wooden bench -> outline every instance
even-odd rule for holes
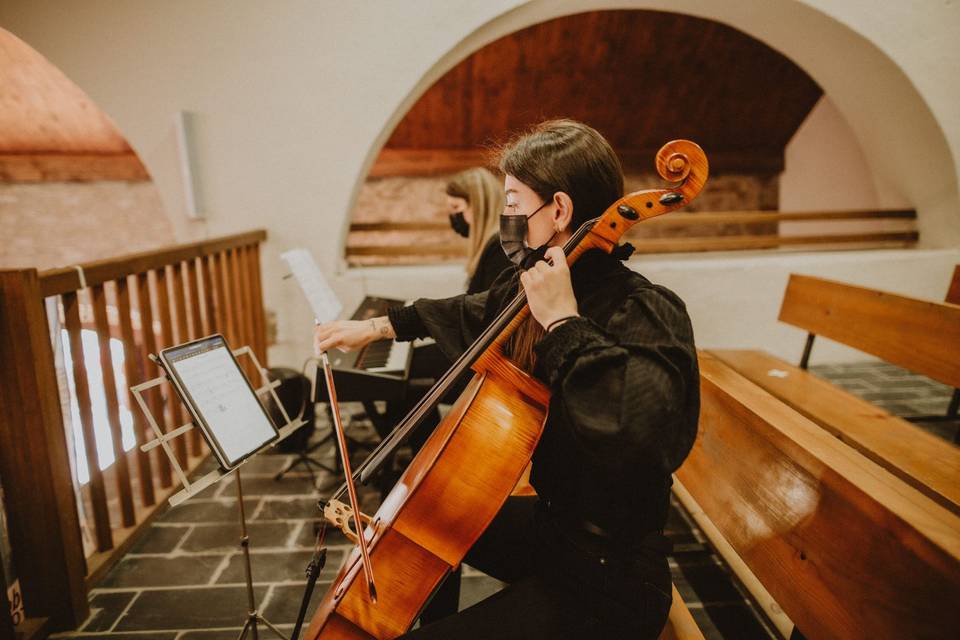
[[[778,319],[810,332],[800,366],[796,367],[762,351],[714,350],[710,353],[824,429],[948,509],[960,514],[960,450],[905,420],[897,417],[805,371],[814,335],[821,335],[952,386],[960,388],[960,306],[926,301],[805,276],[791,275]]]
[[[672,590],[673,599],[667,623],[660,635],[658,640],[704,640],[704,636],[697,625],[677,590],[675,585]]]
[[[955,606],[960,587],[960,517],[845,444],[707,352],[700,356],[702,403],[700,427],[694,449],[676,475],[676,494],[698,520],[710,519],[704,530],[728,561],[748,587],[757,582],[802,634],[811,638],[952,638],[960,626],[960,607]]]

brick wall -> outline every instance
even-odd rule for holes
[[[164,246],[174,242],[173,228],[163,208],[159,194],[152,182],[67,182],[28,184],[0,184],[0,267],[36,267],[41,269],[74,264]]]
[[[400,221],[446,221],[444,190],[446,176],[432,177],[395,177],[368,179],[362,187],[351,217],[351,222]],[[705,188],[696,201],[683,210],[688,212],[711,211],[777,210],[779,198],[779,175],[766,176],[735,174],[710,175]],[[714,235],[753,234],[775,232],[775,225],[737,225],[711,225],[662,228],[643,228],[640,234],[649,237],[698,237]],[[378,245],[432,243],[440,241],[463,242],[451,232],[440,238],[433,232],[352,232],[348,238],[348,244],[374,244]],[[378,256],[351,259],[354,264],[418,263],[443,261],[441,256],[407,256],[387,258]],[[667,184],[654,174],[628,174],[625,179],[625,190],[629,192],[643,189],[664,188]]]

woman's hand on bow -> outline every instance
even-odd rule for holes
[[[546,261],[539,261],[530,269],[521,273],[520,280],[526,294],[531,314],[545,328],[550,327],[551,323],[564,318],[578,315],[578,306],[573,290],[565,254],[561,247],[550,247],[545,254]]]
[[[361,348],[371,342],[381,339],[394,339],[396,335],[390,322],[386,315],[366,320],[341,320],[325,323],[315,327],[314,338],[314,349],[317,354],[328,351],[333,348],[346,352]]]

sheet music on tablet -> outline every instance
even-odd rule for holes
[[[342,310],[343,306],[333,291],[308,250],[304,249],[294,249],[281,254],[281,258],[287,262],[293,275],[309,302],[316,318],[321,322],[328,322],[336,319]]]
[[[219,448],[223,455],[222,463],[229,468],[277,437],[277,432],[239,368],[222,337],[218,335],[164,350],[161,355],[174,378],[174,383],[186,394],[191,412],[198,414],[201,429],[214,441],[213,446]]]

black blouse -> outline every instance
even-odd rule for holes
[[[615,534],[635,534],[662,529],[666,521],[672,472],[678,468],[694,444],[699,413],[699,374],[691,324],[683,302],[673,292],[646,279],[607,254],[594,250],[584,254],[572,268],[571,278],[581,317],[560,325],[536,344],[537,365],[535,375],[549,385],[552,393],[547,424],[533,457],[531,483],[540,497],[575,521],[589,521]],[[439,300],[418,299],[412,306],[391,310],[390,319],[400,341],[431,335],[449,358],[455,360],[516,294],[518,279],[514,271],[503,272],[488,292]]]
[[[497,232],[488,241],[484,247],[474,272],[469,279],[466,294],[473,294],[488,290],[497,277],[506,269],[515,269],[514,265],[506,256],[500,244],[500,236]]]

